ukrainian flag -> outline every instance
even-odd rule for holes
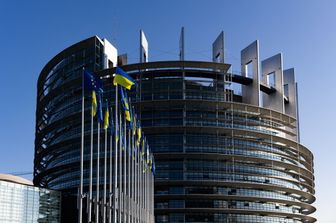
[[[141,149],[142,147],[141,154],[143,157],[145,154],[145,138],[142,138],[142,145]]]
[[[116,123],[117,131],[115,134],[115,139],[117,144],[118,144],[119,138],[119,131],[120,133],[118,123]]]
[[[141,129],[140,122],[138,121],[137,125],[137,129],[138,141],[137,139],[138,143],[140,143],[141,137],[142,136],[141,133]]]
[[[122,68],[117,67],[115,73],[114,79],[113,80],[113,84],[116,85],[120,85],[129,90],[133,87],[132,86],[136,84],[133,78],[129,76],[126,72],[121,69]]]
[[[147,146],[146,150],[147,154],[146,156],[146,160],[147,166],[150,162],[150,156],[149,147],[147,143],[147,145],[146,148]]]
[[[96,115],[97,111],[97,101],[96,92],[94,91],[92,91],[92,116],[94,117]]]
[[[130,108],[127,95],[125,91],[124,93],[124,89],[120,88],[121,96],[122,104],[124,109],[125,115],[126,120],[130,122],[131,122],[131,117]]]
[[[136,123],[136,114],[134,112],[134,108],[133,110],[133,121],[132,130],[133,136],[135,136],[137,128],[136,125],[137,121]]]
[[[126,146],[124,134],[123,128],[122,127],[120,136],[121,138],[121,143],[122,151],[125,151],[125,146]]]
[[[102,92],[96,92],[97,96],[97,104],[98,122],[99,120],[100,124],[103,124],[103,119],[104,119],[103,115],[102,100]]]
[[[105,131],[109,126],[109,112],[108,103],[107,103],[105,112],[104,117],[104,124],[103,124]]]

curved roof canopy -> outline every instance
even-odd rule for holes
[[[30,181],[21,177],[16,176],[7,174],[0,174],[0,179],[1,181],[5,181],[15,183],[26,185],[33,186],[33,183]]]

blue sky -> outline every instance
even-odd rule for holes
[[[143,29],[147,35],[150,49],[150,61],[161,60],[173,60],[178,58],[178,44],[180,28],[184,25],[186,36],[186,59],[195,60],[211,60],[211,43],[223,29],[225,33],[226,62],[233,64],[233,70],[239,70],[240,50],[256,39],[260,40],[260,57],[264,59],[279,52],[284,53],[284,68],[295,67],[299,88],[301,136],[301,142],[313,151],[315,158],[316,190],[318,212],[315,215],[321,223],[334,223],[336,218],[335,206],[336,194],[333,190],[336,186],[336,177],[335,147],[333,142],[335,121],[335,87],[336,79],[334,70],[336,46],[336,1],[290,0],[275,1],[269,0],[216,0],[208,1],[186,0],[154,1],[150,0],[138,1],[108,1],[68,0],[46,1],[40,0],[28,1],[6,0],[1,2],[0,11],[0,62],[1,86],[0,91],[1,99],[0,122],[0,173],[8,173],[22,171],[32,171],[33,163],[36,93],[36,83],[40,70],[53,56],[71,44],[93,35],[107,38],[117,47],[120,53],[128,53],[130,62],[138,62],[138,53],[139,29]]]

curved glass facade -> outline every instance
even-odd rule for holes
[[[34,167],[34,184],[43,187],[64,191],[68,191],[72,194],[76,195],[80,177],[79,167],[80,157],[81,127],[82,67],[85,66],[85,69],[92,71],[100,70],[104,68],[104,59],[103,44],[101,40],[96,37],[91,37],[66,49],[54,57],[43,69],[38,80],[37,99],[36,122],[35,154]],[[90,158],[90,152],[89,143],[86,143],[84,160],[87,164]],[[85,128],[86,140],[90,140],[89,123],[86,123]],[[90,101],[85,101],[86,110],[89,111],[91,107]],[[85,173],[88,177],[88,165],[85,166]],[[88,178],[83,182],[88,186]]]
[[[232,87],[234,83],[224,64],[200,62],[157,62],[124,66],[125,70],[132,74],[139,84],[134,100],[140,114],[143,128],[149,142],[155,153],[157,172],[155,184],[155,208],[156,222],[266,222],[288,223],[315,222],[314,218],[308,215],[316,210],[312,205],[315,199],[314,195],[313,157],[311,152],[296,141],[298,129],[295,118],[273,110],[242,103],[242,96],[235,93]]]

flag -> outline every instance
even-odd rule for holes
[[[92,91],[92,116],[94,117],[96,115],[97,111],[97,103],[96,92],[94,91]]]
[[[134,111],[134,110],[133,106],[132,109],[133,113],[132,111],[133,115],[133,121],[132,130],[133,136],[135,136],[137,128],[137,124],[136,115]]]
[[[156,174],[156,172],[155,161],[153,158],[152,163],[152,171],[154,178]]]
[[[141,128],[139,120],[137,123],[137,137],[138,135],[137,140],[137,144],[139,147],[141,140]]]
[[[129,103],[128,99],[127,94],[123,88],[120,88],[121,98],[122,107],[123,107],[125,113],[125,117],[127,121],[131,122],[131,116]]]
[[[131,132],[133,128],[133,118],[134,112],[132,108],[131,107],[131,101],[129,98],[129,111],[130,115],[129,128]]]
[[[95,90],[96,82],[96,77],[92,74],[89,72],[85,70],[84,73],[84,87],[89,90],[91,91]]]
[[[103,116],[102,101],[102,92],[100,93],[98,93],[97,108],[98,110],[97,111],[98,115],[98,119],[101,124],[103,124]]]
[[[147,143],[146,144],[146,154],[147,152],[146,158],[146,160],[147,166],[150,162],[150,156],[149,147]]]
[[[117,131],[117,135],[116,133],[115,138],[118,145],[119,139],[119,133],[118,135],[119,131]]]
[[[115,85],[120,85],[129,90],[133,87],[132,86],[136,84],[133,78],[129,76],[126,72],[121,69],[122,68],[117,67],[115,73],[113,81],[114,86]]]
[[[141,151],[141,155],[144,156],[145,154],[145,142],[146,144],[145,140],[146,140],[143,136],[142,140]]]
[[[123,152],[125,149],[125,143],[124,130],[122,125],[121,124],[120,134],[121,142],[121,146]]]
[[[101,80],[93,74],[85,70],[84,73],[84,87],[89,90],[92,91],[96,91],[97,94],[103,93],[103,84]]]
[[[150,166],[150,170],[152,170],[153,156],[152,152],[150,155],[149,166]]]
[[[101,99],[103,92],[103,84],[101,80],[93,74],[88,71],[85,70],[84,73],[84,87],[91,91],[92,91],[92,114],[94,117],[97,113],[98,111],[98,118],[101,123],[103,119],[102,110],[102,104]]]
[[[112,115],[110,116],[109,114],[109,126],[110,132],[109,130],[110,135],[113,135],[115,131],[115,128],[113,118],[113,113],[112,108],[110,108],[110,112],[108,112]]]
[[[137,154],[137,150],[135,145],[133,148],[133,150],[134,150],[132,158],[133,158],[134,161],[135,159]]]
[[[116,123],[116,127],[117,131],[115,134],[115,139],[117,144],[118,144],[119,138],[119,131],[120,133],[118,123]]]
[[[106,108],[104,116],[104,125],[103,126],[106,131],[109,126],[109,111],[108,102],[106,102]]]

